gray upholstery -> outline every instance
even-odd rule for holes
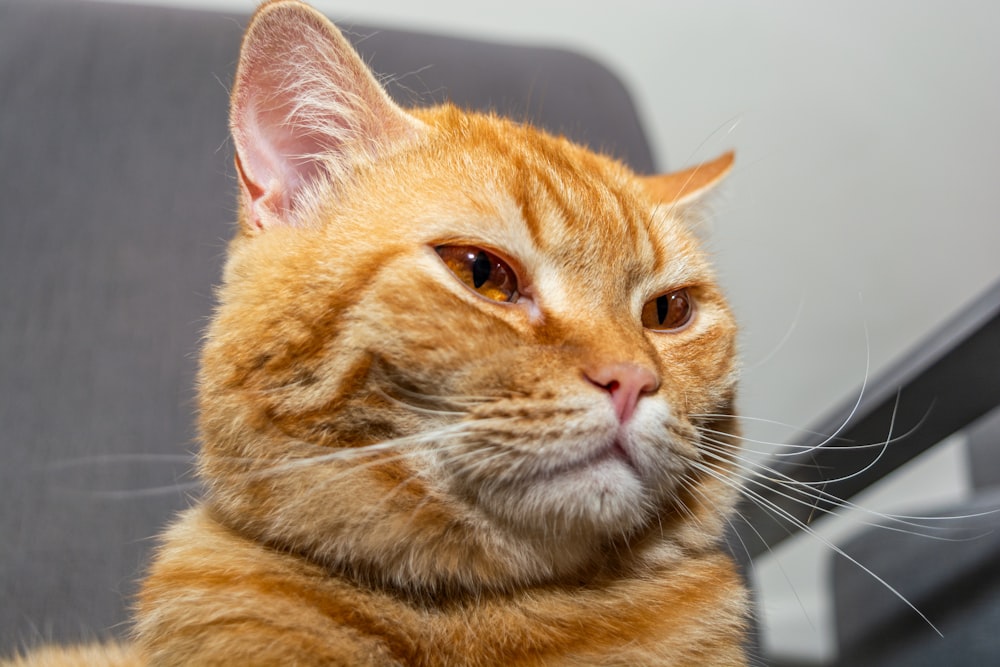
[[[1000,406],[965,429],[972,489],[971,498],[960,504],[935,510],[927,514],[950,519],[929,523],[933,529],[899,532],[873,526],[843,545],[844,550],[884,579],[921,610],[945,637],[938,637],[931,627],[887,589],[855,565],[842,558],[835,559],[831,573],[841,666],[862,665],[873,667],[977,667],[1000,662],[1000,471]]]
[[[835,559],[832,574],[837,635],[841,653],[838,664],[843,666],[864,665],[871,667],[977,667],[996,664],[1000,654],[1000,532],[995,512],[1000,505],[1000,488],[978,494],[970,502],[936,511],[937,516],[954,517],[940,523],[940,529],[910,534],[872,528],[842,546],[846,552],[882,577],[926,615],[945,637],[939,637],[926,622],[869,574],[842,558]]]
[[[0,448],[0,653],[45,640],[67,641],[124,632],[125,600],[132,594],[158,529],[197,492],[189,474],[194,443],[192,390],[199,334],[211,309],[212,295],[234,215],[235,192],[226,124],[227,96],[245,16],[67,1],[0,0]],[[642,172],[652,170],[652,158],[628,95],[614,76],[585,57],[554,50],[500,46],[424,35],[379,32],[361,41],[359,47],[378,72],[399,76],[391,92],[406,103],[449,98],[460,104],[511,113],[623,157]],[[373,32],[355,27],[353,37]]]
[[[967,437],[967,446],[969,455],[970,478],[975,489],[986,489],[992,487],[1000,488],[1000,406],[990,413],[976,421],[970,428]]]

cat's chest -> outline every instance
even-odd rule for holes
[[[169,631],[163,639],[158,623],[189,633],[210,633],[226,623],[251,623],[270,630],[293,627],[326,647],[302,642],[302,664],[314,664],[317,655],[349,652],[371,656],[373,664],[439,665],[628,664],[699,664],[706,650],[723,651],[707,664],[740,664],[737,654],[719,646],[738,646],[744,603],[739,581],[728,559],[715,553],[689,558],[660,569],[652,568],[641,577],[612,579],[593,586],[540,586],[501,596],[471,595],[442,604],[416,604],[390,592],[360,587],[294,555],[275,552],[220,526],[205,509],[194,509],[169,531],[160,557],[142,592],[138,627],[141,640],[175,641]],[[692,644],[690,638],[722,635],[735,641]]]

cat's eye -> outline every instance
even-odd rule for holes
[[[647,302],[643,308],[641,318],[643,326],[649,329],[659,331],[672,331],[680,329],[687,325],[691,320],[694,312],[694,304],[688,288],[683,288],[656,297]]]
[[[445,264],[460,281],[479,294],[491,300],[502,302],[514,302],[517,298],[517,282],[515,273],[507,263],[492,253],[477,247],[440,245],[434,248]]]

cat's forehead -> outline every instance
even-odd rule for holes
[[[617,274],[639,280],[648,276],[660,283],[698,282],[707,268],[689,229],[668,206],[648,200],[633,174],[616,161],[591,152],[564,139],[495,118],[462,118],[460,128],[448,128],[448,142],[456,195],[447,202],[453,210],[440,216],[441,229],[508,253],[534,273],[571,269],[580,280]]]

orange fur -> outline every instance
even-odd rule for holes
[[[167,531],[136,606],[136,643],[152,664],[443,665],[742,665],[746,594],[719,542],[735,493],[705,468],[725,472],[732,461],[700,446],[699,426],[735,434],[735,324],[708,263],[682,213],[729,170],[731,154],[704,168],[640,179],[620,163],[533,128],[447,106],[407,112],[395,107],[331,23],[298,1],[265,3],[249,26],[233,93],[232,122],[240,184],[240,228],[231,246],[216,314],[205,341],[200,378],[201,474],[208,488],[205,499]],[[515,303],[492,302],[455,277],[434,251],[440,245],[479,248],[509,265],[519,284]],[[696,307],[689,325],[667,332],[644,330],[640,315],[649,300],[684,288]],[[613,398],[630,382],[641,384],[627,421],[613,409]]]
[[[148,664],[147,660],[141,655],[137,647],[110,643],[65,648],[47,647],[34,651],[27,655],[0,661],[0,667],[82,667],[96,665],[107,667],[138,667]]]
[[[205,655],[222,655],[233,664],[579,665],[726,665],[743,663],[737,638],[742,624],[743,597],[738,579],[722,555],[706,555],[675,568],[646,565],[630,571],[607,572],[581,583],[538,586],[509,593],[445,599],[402,599],[396,591],[358,586],[316,564],[269,549],[263,549],[220,525],[203,509],[191,511],[174,530],[145,590],[139,630],[151,646],[155,664],[195,664]]]

